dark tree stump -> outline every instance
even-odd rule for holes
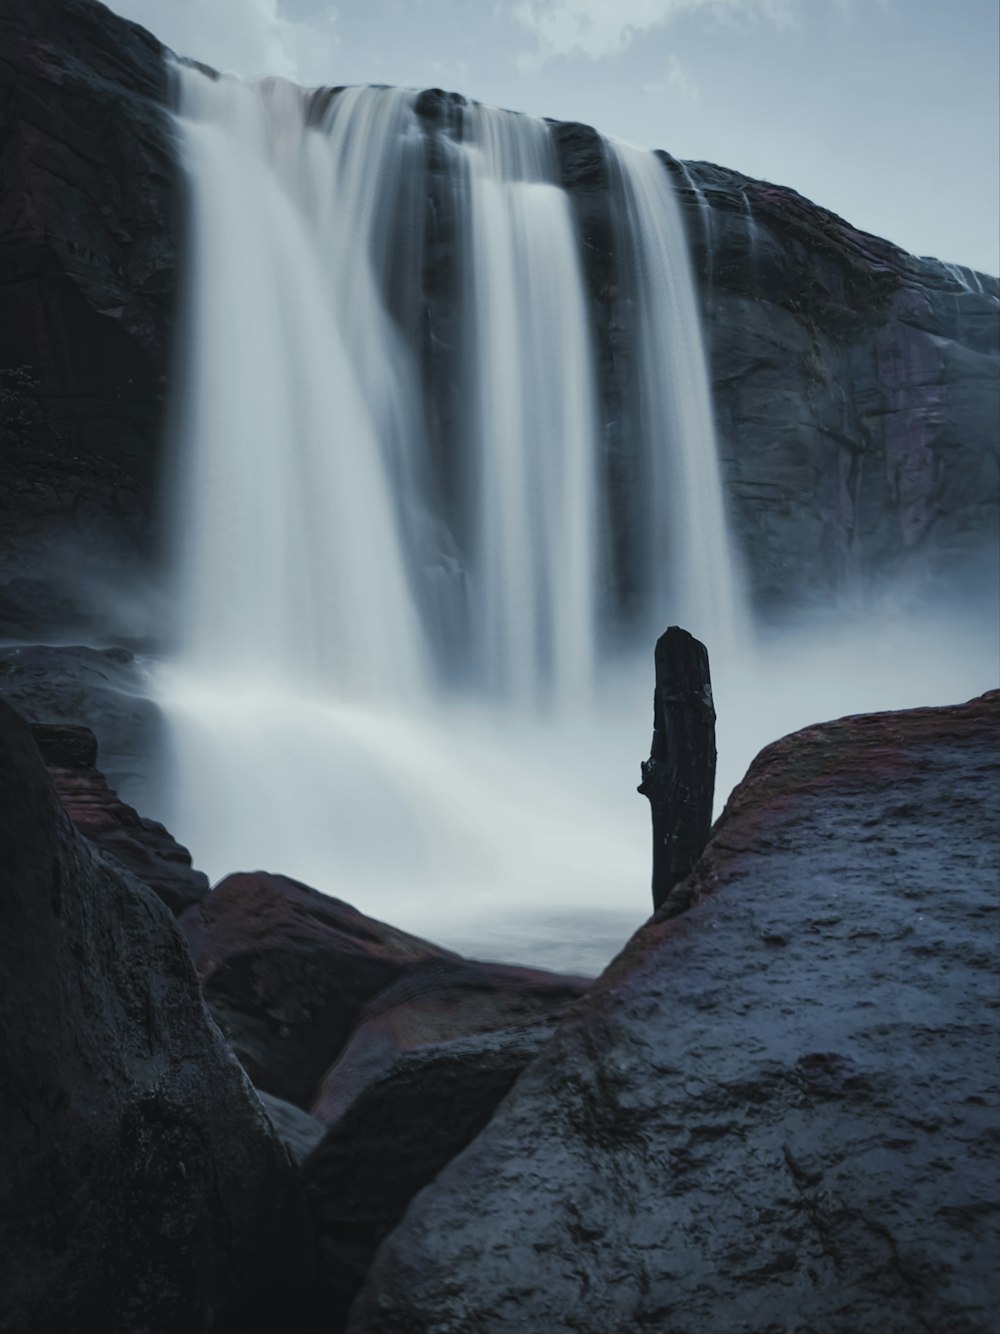
[[[716,764],[715,713],[711,688],[708,655],[705,646],[684,630],[672,625],[657,641],[655,652],[654,727],[649,760],[642,763],[642,781],[637,790],[650,800],[653,832],[652,887],[654,909],[660,909],[672,889],[690,873],[707,842],[711,826]]]

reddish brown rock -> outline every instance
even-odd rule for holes
[[[175,841],[162,824],[142,816],[118,798],[97,767],[97,740],[89,728],[52,724],[33,724],[32,731],[61,803],[77,830],[157,893],[175,915],[202,899],[209,889],[207,876],[193,869],[189,851]]]
[[[429,958],[458,957],[432,944],[367,917],[349,905],[283,876],[259,872],[230,875],[179,921],[187,937],[209,1007],[256,1087],[308,1110],[319,1083],[342,1050],[365,1003],[396,980],[414,963]]]
[[[911,1334],[915,1330],[973,1334],[992,1327],[1000,1302],[996,1256],[1000,1239],[1000,1077],[995,1054],[1000,993],[995,948],[1000,896],[1000,691],[960,706],[849,718],[807,729],[766,748],[732,797],[697,868],[569,1013],[475,1140],[416,1198],[377,1254],[348,1326],[357,1334],[522,1334],[605,1334],[611,1330],[819,1330],[832,1334]]]

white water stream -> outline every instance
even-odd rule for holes
[[[677,620],[708,640],[720,676],[736,637],[736,603],[698,322],[682,233],[663,165],[650,155],[608,146],[618,193],[619,242],[631,268],[639,436],[633,446],[645,464],[640,538],[652,571],[648,620],[631,657],[613,656],[603,640],[599,602],[609,537],[597,490],[602,439],[595,392],[594,341],[574,222],[547,125],[531,118],[474,106],[460,109],[460,132],[438,135],[450,165],[461,347],[452,358],[459,405],[461,533],[438,508],[421,353],[397,313],[420,298],[402,289],[421,274],[425,130],[409,91],[365,88],[315,96],[279,80],[250,85],[178,66],[178,131],[190,192],[177,486],[179,649],[160,682],[172,743],[170,825],[212,877],[257,866],[298,877],[379,917],[481,955],[517,954],[557,966],[597,968],[649,911],[648,807],[633,791],[651,723],[652,630]],[[440,626],[458,627],[460,670],[445,669]]]

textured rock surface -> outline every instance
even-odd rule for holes
[[[228,876],[198,905],[180,918],[210,1009],[256,1087],[308,1110],[319,1082],[343,1048],[364,1004],[420,959],[446,956],[449,952],[361,914],[351,906],[285,877],[260,872]]]
[[[274,1329],[274,1303],[292,1310],[311,1263],[309,1223],[295,1174],[257,1099],[205,1011],[185,944],[160,900],[127,873],[114,871],[74,830],[60,807],[27,726],[0,701],[0,1127],[0,1327],[8,1334],[55,1330],[163,1334],[235,1327]]]
[[[417,962],[364,1006],[349,1041],[321,1082],[311,1112],[329,1125],[340,1121],[371,1086],[385,1080],[410,1053],[421,1052],[470,1036],[516,1028],[545,1020],[582,995],[592,983],[587,979],[515,966],[474,961],[453,957],[431,957]]]
[[[111,786],[128,802],[142,809],[149,809],[152,799],[148,779],[161,742],[159,709],[150,701],[146,665],[125,648],[96,649],[79,646],[43,646],[0,647],[0,694],[31,723],[80,725],[91,729],[97,738],[102,770]]]
[[[783,188],[705,163],[679,164],[665,156],[680,195],[702,293],[717,419],[732,520],[746,556],[756,605],[779,617],[795,607],[902,585],[917,602],[965,592],[978,595],[992,616],[997,602],[1000,513],[1000,280],[934,260],[915,258]]]
[[[1000,691],[963,706],[843,719],[793,735],[764,750],[726,808],[699,867],[569,1014],[477,1139],[418,1197],[380,1250],[351,1318],[356,1334],[468,1334],[720,1330],[901,1334],[921,1330],[971,1334],[993,1326],[1000,1296],[996,1266],[1000,1197],[996,1028],[1000,986],[996,974]]]
[[[303,1170],[318,1227],[319,1267],[324,1310],[343,1318],[361,1285],[375,1249],[401,1217],[413,1196],[480,1132],[517,1077],[551,1035],[557,1014],[586,991],[590,981],[521,968],[449,958],[433,958],[418,963],[366,1006],[346,1048],[322,1082],[312,1112],[332,1127]]]
[[[157,40],[90,0],[5,0],[0,17],[0,436],[5,482],[0,491],[0,635],[42,637],[48,630],[75,627],[150,632],[133,594],[156,543],[152,524],[162,464],[159,447],[174,286],[175,169],[165,116],[166,72]]]
[[[108,854],[155,892],[175,915],[202,899],[210,887],[206,875],[192,868],[189,851],[175,841],[161,823],[140,816],[136,810],[121,801],[96,766],[98,751],[96,738],[90,729],[59,724],[37,724],[31,729],[61,804],[77,830],[104,854]]]

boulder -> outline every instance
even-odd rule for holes
[[[961,706],[848,718],[795,733],[764,750],[730,800],[697,867],[562,1022],[477,1138],[417,1197],[380,1249],[350,1318],[353,1334],[518,1334],[526,1329],[591,1334],[640,1330],[821,1330],[836,1334],[907,1334],[916,1328],[970,1334],[993,1326],[1000,1296],[995,1259],[1000,1228],[999,1070],[993,1058],[1000,987],[994,962],[1000,852],[996,814],[1000,785],[1000,691]]]
[[[96,766],[98,748],[95,735],[87,728],[56,724],[35,724],[31,730],[61,803],[77,830],[101,851],[131,872],[159,896],[175,915],[201,900],[210,888],[205,874],[193,869],[188,850],[176,842],[162,824],[140,816],[136,810],[121,801]]]
[[[321,1084],[312,1112],[331,1127],[304,1167],[303,1176],[312,1200],[318,1232],[319,1269],[324,1311],[345,1318],[378,1245],[398,1222],[413,1197],[481,1131],[522,1070],[543,1048],[561,1011],[585,992],[590,981],[509,966],[444,958],[423,960],[366,1006],[346,1048]]]
[[[365,1003],[393,982],[418,960],[449,956],[449,952],[368,917],[347,904],[283,876],[257,872],[227,876],[202,902],[178,919],[191,950],[209,1008],[253,1082],[260,1089],[306,1110],[312,1105],[320,1080],[341,1052]]]
[[[187,949],[164,904],[125,870],[113,868],[75,831],[58,801],[26,723],[0,701],[0,979],[0,1326],[6,1334],[99,1330],[114,1334],[277,1328],[279,1311],[299,1319],[311,1269],[311,1228],[296,1175],[248,1082],[203,1006]]]

